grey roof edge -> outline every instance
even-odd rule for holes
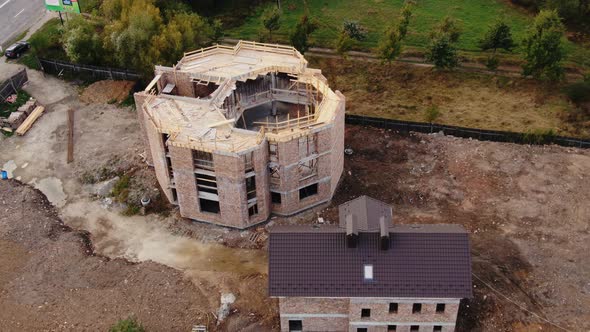
[[[397,224],[389,226],[389,232],[394,233],[457,233],[470,234],[463,226],[456,224]],[[341,233],[345,233],[346,229],[336,225],[307,224],[303,225],[276,225],[269,228],[269,233]],[[365,231],[359,230],[360,233],[374,233],[379,232],[379,230]]]

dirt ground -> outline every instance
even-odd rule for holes
[[[121,81],[106,80],[102,81],[99,81],[92,84],[85,88],[80,97],[80,100],[86,103],[120,103],[126,99],[135,82],[129,81]]]
[[[329,81],[332,88],[341,90],[347,98],[347,111],[355,114],[412,121],[426,122],[431,121],[427,115],[429,109],[436,109],[438,113],[433,120],[437,123],[467,127],[519,132],[542,131],[552,130],[559,135],[581,137],[590,137],[590,112],[578,108],[567,100],[562,85],[536,81],[519,77],[508,77],[474,73],[436,71],[431,68],[395,63],[391,65],[363,61],[331,59],[310,57],[310,66],[320,68]]]
[[[463,302],[457,331],[560,331],[556,327],[510,303],[502,294],[526,309],[571,331],[586,331],[590,329],[590,259],[586,252],[590,238],[590,177],[590,151],[552,146],[532,146],[486,142],[449,137],[442,135],[399,135],[392,131],[354,126],[346,126],[346,145],[354,150],[354,154],[345,159],[345,174],[331,206],[323,210],[320,215],[331,222],[337,221],[337,205],[357,196],[366,194],[392,204],[394,208],[394,223],[459,223],[471,232],[475,298]],[[483,281],[499,292],[492,291]]]

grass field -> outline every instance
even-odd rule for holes
[[[346,108],[348,113],[377,117],[424,122],[430,121],[443,124],[467,127],[528,133],[552,131],[560,135],[590,138],[590,114],[584,114],[570,102],[559,86],[549,85],[530,79],[505,77],[463,72],[445,72],[404,64],[384,65],[377,63],[309,57],[311,67],[320,68],[329,81],[332,88],[340,90],[346,97]]]
[[[429,34],[435,24],[447,15],[459,19],[464,30],[457,47],[464,51],[479,51],[478,42],[489,26],[497,19],[502,18],[512,27],[513,34],[517,42],[521,40],[533,16],[521,9],[510,5],[508,1],[498,0],[420,0],[415,7],[406,43],[409,46],[421,48],[427,45]],[[319,47],[333,47],[342,23],[345,19],[359,21],[368,31],[368,38],[359,44],[359,49],[368,50],[376,48],[380,39],[386,29],[391,23],[396,21],[404,0],[307,0],[310,14],[319,22],[320,27],[312,36],[312,44]],[[288,35],[304,12],[304,0],[287,0],[282,3],[283,12],[281,28],[272,36],[277,42],[289,43]],[[260,21],[260,15],[267,6],[274,6],[274,1],[259,7],[255,15],[251,17],[241,26],[228,30],[228,37],[243,39],[258,40],[265,36]],[[588,57],[588,51],[568,41],[566,48],[572,61],[584,64]]]

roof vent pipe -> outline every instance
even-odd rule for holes
[[[389,248],[390,238],[389,240],[390,233],[385,221],[385,217],[381,216],[379,221],[380,227],[380,237],[379,246],[380,250],[388,250]]]
[[[356,223],[354,222],[353,215],[349,214],[345,215],[346,221],[346,237],[347,247],[350,248],[356,248],[358,244],[358,231],[356,227]]]

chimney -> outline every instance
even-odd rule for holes
[[[346,237],[347,247],[350,248],[356,248],[358,243],[358,231],[352,215],[351,214],[347,214],[345,218],[346,218]]]
[[[384,216],[381,216],[379,221],[380,227],[380,237],[379,246],[380,250],[388,250],[389,248],[389,230],[386,224]]]

